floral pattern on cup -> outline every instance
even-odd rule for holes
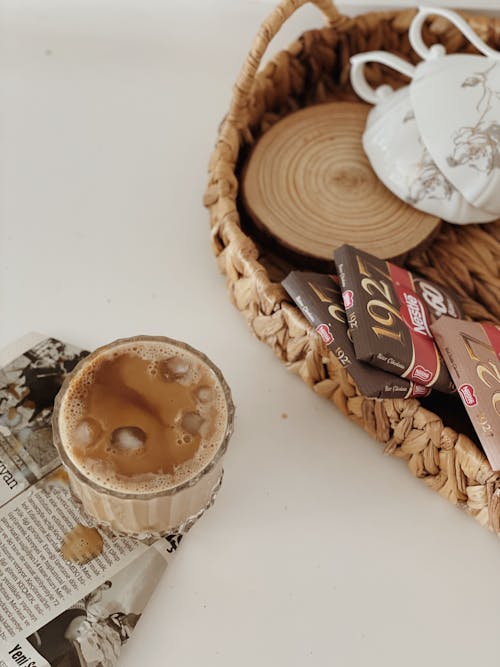
[[[407,201],[414,206],[425,199],[446,200],[450,200],[456,190],[439,169],[426,148],[424,148],[419,162],[417,166],[417,175],[410,185]]]
[[[476,105],[476,109],[479,115],[475,125],[462,127],[454,133],[452,139],[454,147],[451,155],[447,156],[447,162],[450,167],[466,165],[482,173],[489,174],[495,169],[500,167],[500,123],[494,119],[487,119],[488,114],[494,107],[493,100],[500,100],[500,90],[494,90],[489,84],[489,76],[499,63],[495,63],[483,71],[475,73],[464,80],[460,87],[478,89],[479,99]]]
[[[415,166],[416,170],[416,177],[410,182],[406,199],[408,203],[414,206],[427,199],[444,200],[450,200],[456,190],[439,169],[429,152],[424,145],[419,136],[419,142],[422,146],[422,152],[419,161]],[[411,121],[415,121],[415,115],[412,110],[407,112],[403,119],[403,123],[407,123]]]

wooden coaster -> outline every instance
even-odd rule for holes
[[[296,253],[331,262],[334,249],[346,242],[384,259],[402,256],[420,244],[438,229],[440,219],[414,209],[391,193],[374,173],[363,150],[361,140],[370,106],[358,103],[336,102],[310,107],[287,116],[262,136],[251,155],[243,176],[242,190],[244,203],[255,224],[266,231],[284,247]]]

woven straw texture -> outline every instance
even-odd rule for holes
[[[493,472],[481,451],[459,428],[439,398],[432,409],[416,400],[378,400],[363,398],[349,377],[287,296],[279,282],[294,265],[258,242],[256,233],[250,232],[238,197],[242,166],[250,149],[261,135],[283,116],[306,106],[337,100],[356,101],[349,84],[349,57],[358,52],[379,49],[388,50],[415,63],[418,59],[411,49],[408,39],[408,27],[414,15],[414,11],[370,13],[352,19],[342,16],[329,0],[314,0],[328,22],[326,27],[305,33],[285,51],[281,52],[259,72],[259,65],[269,43],[287,18],[307,0],[283,0],[262,25],[236,83],[229,111],[220,128],[217,143],[209,165],[209,181],[204,202],[210,211],[212,246],[220,268],[226,276],[230,295],[237,308],[244,314],[253,333],[272,348],[280,359],[318,394],[333,402],[344,414],[360,425],[385,446],[385,452],[405,460],[413,474],[454,503],[463,507],[483,525],[500,534],[500,474]],[[499,323],[500,317],[500,221],[486,225],[453,226],[443,223],[437,236],[427,248],[415,250],[406,257],[404,265],[437,282],[449,285],[461,294],[467,317]],[[442,42],[449,52],[474,51],[461,34],[441,17],[428,21],[424,34],[427,44]],[[500,49],[500,20],[471,16],[467,20],[480,37],[495,48]],[[385,83],[398,87],[406,83],[403,77],[374,64],[369,70],[369,80],[374,85]]]

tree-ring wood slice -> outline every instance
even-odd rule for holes
[[[347,242],[384,259],[399,257],[418,246],[435,233],[440,223],[440,219],[415,209],[392,194],[378,178],[371,167],[362,147],[362,136],[370,106],[352,102],[335,102],[309,107],[289,115],[269,129],[258,142],[252,152],[243,174],[242,189],[244,205],[255,224],[271,235],[282,246],[297,254],[331,262],[333,249]]]

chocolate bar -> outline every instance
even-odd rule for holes
[[[461,311],[458,302],[449,291],[389,262],[382,260],[345,244],[335,251],[335,261],[337,266],[348,323],[357,358],[381,369],[427,387],[431,387],[446,393],[452,393],[455,388],[430,331],[430,323],[443,315],[460,317]]]
[[[456,384],[461,399],[466,409],[486,455],[494,471],[500,471],[500,327],[487,323],[481,323],[454,319],[446,316],[431,324],[431,329],[452,377]]]
[[[349,337],[345,311],[342,302],[341,291],[337,276],[319,273],[294,271],[289,274],[282,284],[321,338],[355,382],[363,395],[374,398],[402,398],[427,395],[430,390],[420,385],[373,367],[358,360],[355,355],[353,345]]]

